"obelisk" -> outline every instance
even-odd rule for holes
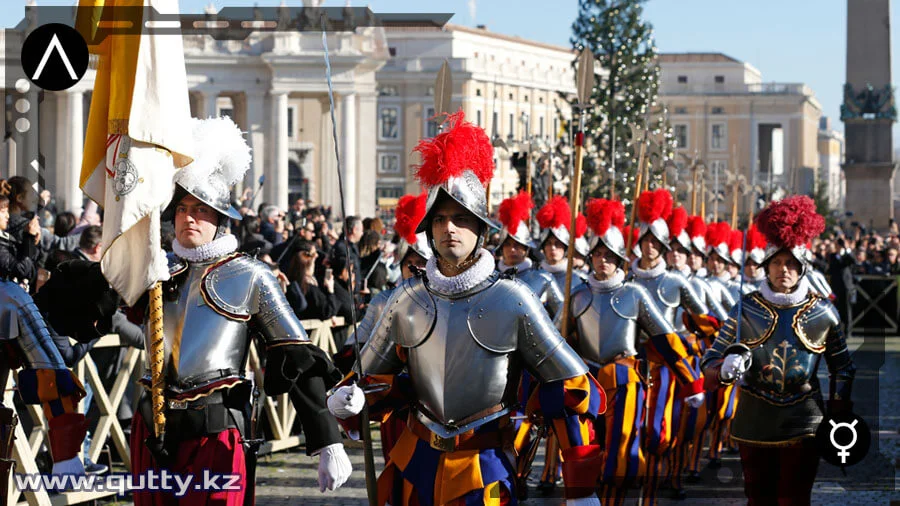
[[[853,219],[866,226],[871,225],[880,230],[887,228],[893,215],[893,182],[895,166],[893,161],[892,126],[897,117],[891,83],[890,0],[847,0],[847,33],[846,78],[841,118],[845,125],[846,147],[844,168],[846,179],[846,209],[854,213]]]

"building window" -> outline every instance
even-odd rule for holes
[[[381,139],[399,139],[399,128],[398,124],[399,108],[395,107],[384,107],[380,109],[379,120],[379,135]]]
[[[295,121],[296,107],[291,106],[288,107],[287,120],[287,134],[289,139],[295,139]]]
[[[233,119],[233,108],[223,108],[219,109],[219,116],[225,116]]]
[[[525,102],[529,102],[529,98],[528,95],[525,95],[524,100]]]
[[[559,134],[559,119],[556,117],[554,117],[553,124],[553,130],[552,135],[557,138],[560,137]]]
[[[687,125],[683,124],[675,124],[674,127],[674,134],[678,149],[679,148],[684,149],[688,147],[688,130]]]
[[[396,86],[389,86],[385,85],[378,88],[378,92],[379,96],[399,96],[398,90]]]
[[[400,173],[400,158],[399,154],[391,153],[381,153],[379,156],[379,173],[396,174]]]
[[[685,107],[675,107],[674,110],[674,114],[687,114],[687,108]]]
[[[425,138],[432,138],[436,136],[438,132],[438,123],[433,118],[435,115],[435,108],[426,108],[425,127]]]
[[[497,135],[498,137],[498,131],[499,113],[495,111],[492,115],[492,136],[496,137]]]
[[[712,107],[711,110],[711,114],[720,115],[725,113],[724,108],[722,107]]]
[[[721,75],[718,75],[714,77],[714,82],[717,84],[724,84],[725,80],[725,77]]]
[[[513,93],[509,93],[508,96],[509,100],[513,100]]]
[[[677,78],[677,82],[682,84],[686,84],[688,81],[688,77],[684,75],[679,75]]]
[[[377,199],[398,199],[404,195],[404,190],[402,186],[389,186],[387,187],[378,187],[376,190],[376,195]]]
[[[477,126],[482,127],[482,112],[483,111],[479,110],[477,111],[476,112],[476,122]]]
[[[510,113],[508,117],[509,121],[508,124],[508,129],[507,138],[512,139],[514,134],[514,114]]]
[[[711,149],[720,150],[724,149],[727,143],[726,134],[726,125],[723,123],[716,123],[711,125],[711,132],[710,145]]]
[[[482,96],[482,93],[480,88],[478,89],[476,89],[476,96]]]
[[[397,53],[396,47],[389,47],[389,54],[391,57],[395,57]]]
[[[544,138],[545,135],[544,118],[545,117],[541,116],[539,118],[539,137]]]

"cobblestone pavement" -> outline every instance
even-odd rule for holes
[[[846,478],[839,469],[822,462],[814,489],[812,504],[839,506],[900,504],[900,493],[895,483],[897,467],[900,463],[900,363],[900,338],[851,339],[850,344],[858,370],[854,389],[855,411],[865,418],[873,434],[872,448],[864,461],[848,469]],[[300,504],[309,505],[357,506],[366,504],[361,448],[349,448],[355,472],[349,482],[337,491],[320,495],[316,484],[317,460],[297,451],[282,452],[261,457],[257,483],[257,505],[262,506],[291,505]],[[660,505],[719,505],[734,506],[747,504],[742,492],[741,468],[737,456],[725,454],[722,468],[717,470],[705,469],[702,484],[687,485],[689,497],[685,502],[662,498]],[[524,505],[565,505],[558,490],[554,497],[528,499]],[[829,388],[824,363],[820,367],[822,388]],[[376,447],[376,463],[381,467],[380,448]],[[628,504],[637,504],[637,499],[631,499]],[[531,484],[531,496],[537,494]],[[541,465],[540,457],[535,469]]]

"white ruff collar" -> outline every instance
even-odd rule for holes
[[[505,272],[513,268],[516,268],[518,273],[522,273],[532,268],[533,266],[533,261],[529,258],[525,258],[522,262],[516,265],[511,266],[504,263],[502,259],[499,260],[498,265],[498,271]]]
[[[659,276],[666,272],[667,267],[666,263],[663,259],[654,267],[650,269],[643,269],[639,267],[639,259],[636,259],[632,262],[631,267],[632,271],[637,278],[644,279],[651,279]]]
[[[542,269],[552,274],[555,273],[561,273],[566,271],[567,266],[567,262],[561,262],[556,265],[551,265],[546,262],[546,260],[542,260],[540,265]]]
[[[602,292],[608,291],[623,284],[625,274],[621,269],[617,269],[613,276],[610,279],[601,281],[597,279],[593,274],[587,278],[587,282],[592,290]]]
[[[473,265],[456,276],[448,277],[443,275],[437,267],[437,255],[427,260],[426,267],[426,273],[429,284],[435,291],[450,295],[464,292],[478,285],[488,278],[495,269],[493,256],[486,250],[482,248],[478,253],[479,257]]]
[[[721,274],[713,276],[712,277],[719,280],[723,282],[728,282],[732,280],[732,279],[730,275],[727,270],[721,273]]]
[[[695,272],[695,276],[702,278],[706,278],[708,275],[707,271],[705,267],[702,267]]]
[[[676,271],[679,272],[685,276],[685,277],[690,278],[693,274],[691,270],[688,266],[686,266],[682,269],[672,268]]]
[[[173,242],[173,251],[179,257],[190,262],[202,262],[224,256],[234,252],[238,246],[237,238],[233,235],[229,234],[194,248],[188,248],[181,246],[176,238]]]
[[[761,295],[770,303],[780,306],[794,306],[807,300],[809,295],[809,284],[805,276],[802,277],[795,290],[790,293],[780,293],[774,292],[767,281],[763,282],[759,288]]]
[[[759,274],[756,277],[750,278],[750,281],[759,283],[763,283],[766,279],[766,274],[764,270],[762,269],[758,269]]]

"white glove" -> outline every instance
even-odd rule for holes
[[[327,405],[330,412],[336,417],[340,419],[345,419],[357,415],[362,411],[365,401],[365,394],[357,385],[346,385],[338,388],[327,400]]]
[[[740,378],[746,370],[747,366],[743,355],[739,354],[729,354],[724,359],[719,374],[721,378],[726,381],[732,381]]]
[[[324,493],[326,489],[333,491],[340,487],[348,480],[351,475],[352,469],[351,463],[341,443],[337,443],[324,447],[319,454],[318,481],[320,492]]]
[[[703,405],[705,398],[705,392],[701,392],[687,397],[683,400],[687,404],[692,408],[698,408]]]
[[[599,499],[595,496],[590,496],[588,497],[579,498],[573,499],[566,499],[566,506],[601,506]]]

